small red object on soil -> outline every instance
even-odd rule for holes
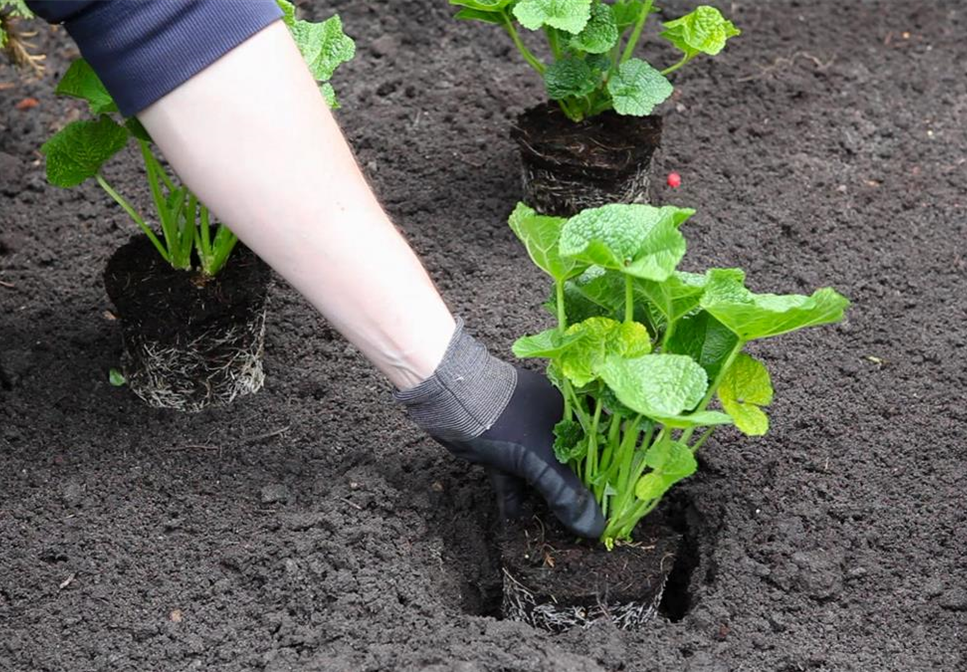
[[[36,98],[28,97],[18,102],[15,106],[16,110],[23,111],[28,110],[38,106],[39,102]]]
[[[679,173],[675,172],[670,172],[667,178],[667,184],[673,188],[677,188],[681,185],[682,179]]]

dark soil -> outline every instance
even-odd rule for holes
[[[568,534],[550,515],[529,518],[507,526],[497,536],[503,565],[522,581],[533,581],[535,589],[539,583],[562,604],[572,604],[604,598],[617,601],[639,600],[661,584],[667,572],[660,571],[666,562],[670,571],[680,540],[671,528],[661,525],[656,516],[638,526],[633,544],[619,544],[610,552],[595,541],[579,540]]]
[[[264,311],[266,294],[271,277],[271,269],[243,245],[238,244],[230,257],[230,261],[215,278],[206,278],[199,273],[176,270],[163,260],[147,237],[140,233],[119,249],[109,260],[104,273],[104,286],[120,317],[132,328],[149,338],[167,345],[184,345],[213,329],[254,320]]]
[[[698,60],[675,74],[680,89],[664,110],[665,167],[683,175],[683,186],[662,198],[699,210],[684,228],[690,243],[689,271],[713,265],[746,267],[759,291],[801,291],[832,284],[855,301],[847,322],[759,344],[777,387],[769,436],[754,440],[725,429],[704,448],[701,469],[675,495],[697,559],[679,572],[676,612],[633,634],[598,628],[552,635],[493,617],[501,581],[490,529],[493,506],[484,474],[456,461],[406,422],[384,381],[287,286],[272,291],[264,391],[223,409],[192,415],[152,410],[106,381],[119,356],[119,333],[99,278],[108,256],[133,233],[133,224],[93,183],[69,192],[46,187],[38,147],[52,130],[81,113],[81,103],[53,98],[53,85],[73,51],[61,34],[43,36],[52,77],[0,91],[0,530],[0,670],[550,670],[957,671],[967,667],[966,430],[967,412],[967,41],[967,9],[961,1],[777,1],[722,4],[744,33],[716,60]],[[357,59],[337,75],[345,129],[383,201],[420,252],[449,302],[478,336],[507,358],[514,337],[544,327],[545,282],[504,223],[520,190],[517,151],[507,132],[516,115],[539,100],[541,84],[493,28],[453,22],[446,2],[332,1],[308,9],[320,17],[337,8],[360,46]],[[108,168],[108,179],[149,210],[134,154]],[[661,3],[668,17],[683,12],[684,1]],[[29,95],[41,105],[21,112],[14,105]],[[652,46],[658,64],[675,56]],[[0,82],[17,80],[2,67]]]
[[[556,103],[544,103],[522,112],[511,129],[511,137],[519,147],[524,175],[526,201],[540,212],[560,216],[572,216],[585,207],[594,207],[613,202],[647,202],[653,199],[653,179],[660,182],[659,176],[651,174],[652,168],[659,170],[658,162],[662,131],[662,118],[658,115],[643,117],[621,116],[613,112],[606,112],[576,124],[567,117]]]

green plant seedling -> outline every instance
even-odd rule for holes
[[[841,320],[850,302],[831,288],[820,289],[809,296],[752,293],[746,286],[742,269],[711,268],[701,275],[677,269],[687,250],[680,227],[695,212],[687,207],[613,204],[583,211],[568,219],[540,215],[523,203],[510,216],[510,227],[524,244],[533,262],[553,280],[553,294],[545,306],[557,317],[557,327],[518,339],[513,347],[516,357],[547,359],[547,375],[564,397],[564,415],[555,429],[557,459],[570,466],[592,492],[608,519],[602,540],[610,549],[616,541],[629,541],[638,522],[657,507],[668,489],[697,470],[695,454],[718,426],[731,425],[750,437],[764,435],[769,425],[766,410],[774,398],[771,380],[765,365],[744,350],[750,342]]]
[[[56,186],[70,189],[92,178],[128,214],[150,240],[161,256],[177,270],[193,270],[196,259],[202,279],[213,277],[224,267],[238,240],[226,225],[213,222],[212,214],[187,187],[178,184],[155,154],[150,136],[136,118],[117,119],[118,109],[109,92],[86,61],[79,59],[71,64],[56,88],[56,93],[86,101],[92,118],[70,123],[48,140],[40,149],[45,156],[48,182]],[[344,34],[338,15],[318,24],[296,19],[294,6],[285,0],[278,0],[288,27],[308,67],[320,85],[320,92],[331,108],[339,107],[330,79],[339,65],[353,58],[355,51],[354,41]],[[111,185],[103,171],[105,164],[130,143],[135,144],[143,160],[148,185],[160,229],[158,234],[136,208]]]
[[[661,36],[681,53],[679,60],[661,70],[634,55],[649,16],[656,11],[651,0],[483,0],[449,0],[450,4],[462,7],[455,15],[457,19],[481,21],[499,26],[504,29],[524,59],[543,78],[548,98],[559,102],[561,109],[572,120],[579,121],[612,109],[620,115],[646,116],[671,95],[674,88],[666,77],[701,54],[716,56],[730,39],[740,34],[739,30],[714,7],[703,5],[681,18],[663,24]],[[520,28],[544,33],[550,60],[546,63],[526,46]]]

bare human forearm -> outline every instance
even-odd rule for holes
[[[399,389],[410,388],[433,374],[454,331],[454,320],[415,254],[388,218],[364,178],[348,146],[283,24],[274,22],[137,115],[180,177],[242,240],[300,292]]]

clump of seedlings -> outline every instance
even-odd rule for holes
[[[262,356],[268,290],[271,277],[268,267],[244,247],[237,251],[238,239],[226,225],[217,222],[208,208],[164,166],[148,133],[136,118],[117,119],[118,107],[88,62],[80,58],[72,63],[56,88],[56,93],[87,101],[91,118],[68,124],[43,144],[48,182],[67,189],[93,179],[142,231],[110,258],[104,276],[107,292],[118,310],[124,339],[123,378],[133,392],[154,407],[194,411],[259,390],[264,382]],[[279,0],[286,23],[330,108],[338,106],[330,79],[338,66],[354,57],[355,45],[344,33],[338,15],[318,24],[296,19],[293,4]],[[142,159],[154,213],[150,220],[107,179],[105,164],[131,144]]]
[[[841,321],[849,302],[830,287],[808,295],[756,294],[745,286],[746,274],[739,268],[712,268],[700,274],[678,270],[687,248],[680,227],[695,211],[683,207],[613,204],[583,211],[569,219],[542,215],[520,203],[510,218],[510,227],[525,245],[533,262],[553,280],[553,293],[546,306],[557,318],[556,327],[518,340],[513,349],[517,357],[546,359],[548,376],[564,397],[564,413],[555,430],[557,459],[571,467],[597,499],[608,521],[600,542],[608,550],[633,544],[640,521],[657,508],[670,487],[697,471],[696,455],[718,426],[731,425],[750,437],[764,435],[770,424],[765,410],[773,400],[773,389],[766,364],[745,350],[750,343],[805,328]],[[543,614],[561,612],[545,604]],[[613,604],[612,613],[623,613],[621,604]]]
[[[713,6],[701,6],[680,18],[663,23],[662,37],[679,54],[673,62],[661,69],[634,55],[650,16],[656,12],[652,0],[568,0],[449,0],[460,8],[455,18],[489,23],[503,28],[526,62],[542,77],[549,102],[530,109],[520,116],[512,134],[521,151],[526,201],[543,213],[569,216],[584,208],[611,203],[649,202],[650,174],[661,139],[661,117],[649,115],[674,92],[668,76],[700,55],[716,56],[740,31]],[[543,56],[536,54],[526,45],[526,31],[542,31],[546,45]]]

